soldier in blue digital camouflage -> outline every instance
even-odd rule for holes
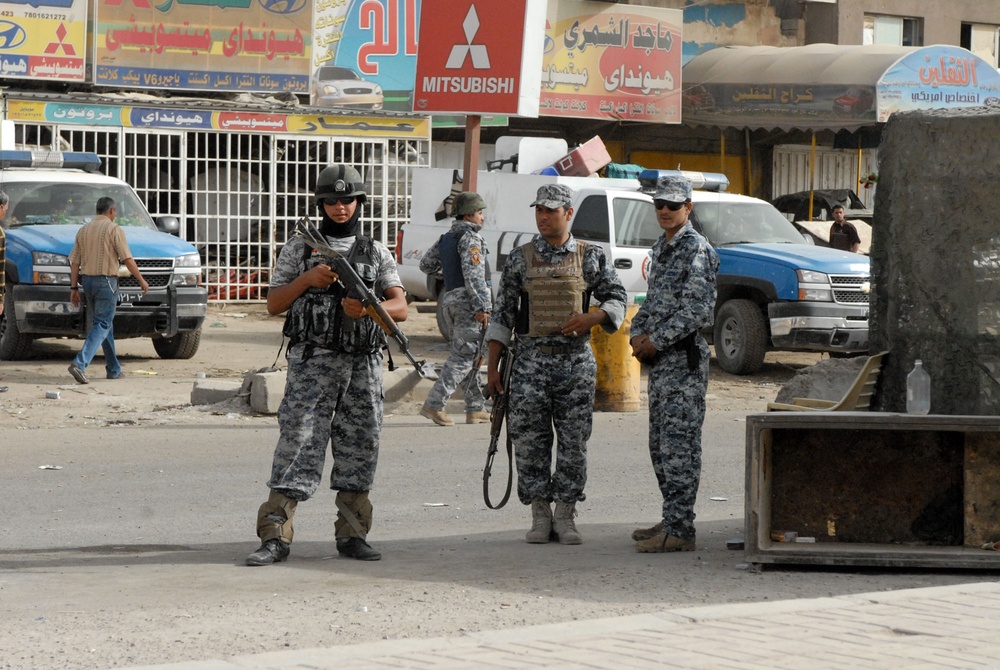
[[[654,472],[662,495],[662,521],[650,528],[636,530],[632,535],[638,552],[694,551],[695,547],[694,507],[701,471],[701,432],[706,410],[706,398],[709,364],[709,347],[698,331],[713,324],[718,256],[704,237],[696,232],[688,220],[692,207],[690,181],[683,177],[665,176],[658,181],[654,197],[658,221],[664,233],[652,247],[647,296],[631,324],[631,344],[635,358],[649,365],[648,385],[649,407],[649,449]]]
[[[532,242],[512,250],[503,269],[493,316],[486,337],[489,344],[488,387],[491,396],[503,392],[498,360],[505,349],[513,346],[515,363],[510,383],[508,430],[515,448],[519,500],[532,508],[532,527],[525,537],[528,543],[547,543],[554,534],[562,544],[579,544],[583,541],[575,525],[576,503],[585,499],[584,489],[587,475],[586,447],[591,433],[596,381],[596,363],[589,343],[591,327],[598,326],[613,334],[624,321],[627,292],[600,247],[576,240],[570,233],[573,192],[564,184],[548,184],[539,188],[534,203],[536,224],[539,234]],[[591,302],[598,308],[588,311]]]
[[[373,507],[369,499],[376,468],[383,415],[382,349],[387,341],[383,331],[365,312],[361,301],[347,295],[327,260],[296,235],[284,245],[272,274],[267,297],[268,312],[273,315],[288,312],[282,334],[289,336],[286,390],[278,414],[280,436],[274,454],[268,498],[258,511],[257,534],[263,544],[245,560],[248,565],[261,566],[284,560],[289,555],[296,505],[312,496],[320,484],[328,443],[334,460],[329,487],[337,492],[336,546],[340,555],[361,560],[378,560],[382,555],[365,541],[372,524]],[[362,177],[353,167],[337,164],[319,172],[314,201],[323,219],[319,227],[331,247],[346,256],[364,282],[382,299],[382,305],[395,322],[407,319],[407,303],[392,254],[383,245],[360,233],[360,213],[366,198]]]
[[[487,423],[491,415],[484,411],[485,401],[475,363],[482,331],[487,326],[492,307],[487,247],[480,231],[484,221],[485,201],[478,193],[462,192],[454,199],[453,210],[456,219],[450,230],[439,238],[421,259],[420,269],[427,274],[443,275],[444,287],[442,308],[451,324],[451,351],[419,414],[442,426],[450,426],[455,423],[444,411],[446,403],[459,385],[463,385],[467,424]]]

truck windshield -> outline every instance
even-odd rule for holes
[[[787,243],[804,244],[804,238],[790,222],[772,205],[762,202],[696,202],[693,208],[691,218],[693,226],[708,239],[714,247],[745,243]]]
[[[26,225],[56,225],[60,224],[83,225],[95,217],[95,205],[100,197],[111,196],[116,202],[117,215],[114,221],[121,226],[139,226],[156,230],[155,224],[133,191],[120,184],[87,184],[67,182],[17,182],[7,181],[3,186],[10,199],[8,214],[4,221],[6,228],[13,228]]]

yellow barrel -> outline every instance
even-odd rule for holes
[[[632,320],[639,309],[638,305],[628,305],[624,321],[619,331],[609,335],[598,325],[591,330],[591,345],[593,349],[597,366],[595,403],[593,408],[597,411],[632,412],[640,410],[641,363],[631,355],[630,336]]]

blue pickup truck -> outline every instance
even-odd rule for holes
[[[145,295],[124,267],[119,273],[120,303],[114,322],[116,338],[150,337],[156,353],[163,358],[191,358],[197,352],[207,308],[207,291],[201,284],[202,269],[200,255],[194,246],[169,233],[179,228],[176,218],[163,216],[154,222],[134,191],[124,182],[97,172],[101,159],[92,153],[63,154],[52,152],[0,151],[0,187],[10,198],[7,214],[2,223],[6,237],[4,312],[0,316],[0,360],[21,360],[31,357],[33,340],[43,337],[84,337],[86,330],[85,314],[70,303],[68,257],[80,227],[94,216],[96,201],[104,195],[115,199],[118,212],[115,222],[123,227],[132,254],[151,290]]]
[[[811,245],[775,207],[762,200],[723,192],[729,181],[722,175],[688,173],[700,188],[693,193],[692,225],[710,241],[720,257],[715,325],[710,335],[720,368],[733,374],[750,374],[760,369],[767,349],[794,350],[853,354],[867,352],[870,281],[870,264],[867,256]],[[646,171],[639,178],[647,189],[662,171]]]

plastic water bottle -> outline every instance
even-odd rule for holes
[[[930,413],[930,377],[922,365],[922,361],[917,358],[913,370],[907,375],[906,388],[906,407],[907,413],[925,415]]]

